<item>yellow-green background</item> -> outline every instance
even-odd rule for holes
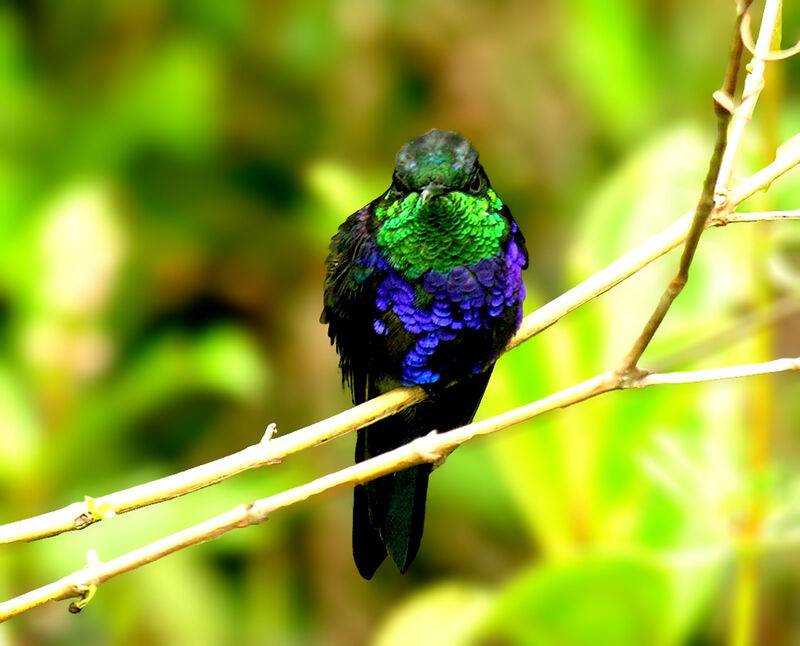
[[[0,522],[12,521],[188,468],[255,443],[271,421],[283,434],[348,407],[319,313],[326,244],[341,220],[387,187],[398,146],[432,127],[458,129],[474,141],[497,192],[510,205],[529,242],[528,312],[605,265],[694,206],[715,131],[710,98],[723,74],[735,3],[711,0],[381,1],[108,0],[19,0],[0,4]],[[785,376],[614,393],[463,446],[432,477],[423,549],[405,577],[386,565],[370,583],[359,579],[350,556],[350,493],[338,490],[276,514],[269,522],[182,552],[103,585],[85,612],[73,617],[60,602],[0,625],[0,644],[333,644],[527,644],[552,646],[733,643],[792,644],[800,641],[800,543],[792,538],[799,522],[800,380]],[[642,363],[646,368],[691,369],[798,355],[799,225],[736,225],[704,235],[690,281]],[[197,493],[49,540],[0,548],[0,598],[9,598],[81,567],[90,548],[105,560],[246,501],[269,495],[351,463],[352,436]],[[618,364],[677,264],[674,253],[500,360],[479,418],[548,394]],[[799,60],[770,65],[766,90],[746,136],[737,172],[746,175],[772,159],[776,145],[800,130]],[[747,204],[749,210],[799,207],[796,173]],[[800,11],[790,2],[785,15],[786,42],[800,33]]]

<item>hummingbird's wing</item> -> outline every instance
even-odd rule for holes
[[[524,259],[524,264],[522,264],[521,269],[526,269],[529,265],[529,257],[524,236],[520,230],[510,211],[507,206],[504,205],[503,209],[504,215],[510,223],[512,234],[512,239],[516,244],[519,251],[522,255]]]
[[[330,253],[326,262],[327,272],[324,287],[324,306],[320,321],[328,324],[329,336],[339,355],[343,382],[350,387],[353,403],[357,405],[378,394],[374,372],[376,368],[371,341],[375,334],[374,327],[377,285],[383,277],[375,261],[375,239],[369,226],[374,202],[347,218],[331,241]],[[368,499],[368,487],[356,486],[354,492],[353,550],[358,569],[365,578],[370,578],[387,555],[387,550],[381,535],[385,514],[384,509],[374,509]],[[358,430],[355,460],[360,462],[378,453],[368,450],[366,429]],[[382,420],[382,424],[396,425],[388,420]]]
[[[343,381],[351,390],[353,403],[358,404],[366,401],[370,367],[370,339],[375,336],[373,328],[376,286],[381,274],[376,265],[376,243],[368,226],[374,203],[371,203],[347,218],[331,241],[330,253],[326,261],[327,272],[324,287],[324,306],[320,321],[328,326],[328,334],[339,355]]]

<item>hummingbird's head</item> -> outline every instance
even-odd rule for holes
[[[485,190],[487,186],[486,177],[482,168],[478,161],[478,154],[468,140],[456,132],[433,129],[423,135],[410,141],[404,145],[397,155],[394,176],[394,187],[402,193],[418,192],[424,204],[436,196],[453,191],[476,194]]]
[[[510,228],[506,207],[489,185],[486,175],[478,160],[478,154],[467,139],[452,131],[433,130],[407,143],[398,153],[392,185],[374,206],[377,233],[376,242],[392,268],[408,278],[414,279],[431,270],[444,275],[456,266],[467,267],[497,254],[502,240],[509,236]]]

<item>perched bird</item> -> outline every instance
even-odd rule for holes
[[[321,322],[329,325],[328,333],[339,355],[343,382],[350,387],[354,405],[402,385],[421,385],[429,396],[421,403],[358,431],[355,460],[361,461],[398,447],[433,430],[443,432],[470,422],[476,412],[496,360],[520,324],[525,289],[520,276],[528,261],[525,241],[510,212],[491,187],[472,144],[457,132],[433,130],[405,144],[397,155],[392,184],[386,192],[347,218],[330,243]],[[424,463],[354,488],[353,555],[360,575],[369,580],[388,554],[403,573],[415,558],[421,540],[430,465]]]

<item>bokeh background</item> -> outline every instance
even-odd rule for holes
[[[270,421],[286,433],[349,407],[319,314],[327,242],[342,219],[387,188],[398,147],[432,127],[459,130],[473,140],[494,184],[527,235],[530,253],[528,312],[599,269],[694,206],[715,131],[710,96],[722,81],[734,2],[603,0],[500,1],[362,0],[284,2],[19,0],[0,4],[0,522],[8,522],[185,469],[256,443]],[[0,626],[0,644],[333,644],[796,644],[800,638],[800,479],[800,383],[795,375],[610,394],[461,447],[431,479],[426,533],[419,557],[405,577],[385,565],[371,583],[359,579],[350,556],[350,492],[333,492],[276,514],[267,524],[223,536],[106,583],[83,613],[70,616],[64,603],[48,605]],[[799,355],[800,228],[792,222],[730,226],[704,235],[690,281],[642,363],[650,369],[693,369]],[[351,463],[353,438],[347,437],[192,495],[55,538],[0,549],[0,597],[8,598],[82,567],[88,548],[105,560],[244,502],[271,494]],[[501,359],[478,417],[526,403],[618,364],[678,262],[673,253]],[[799,60],[770,64],[767,85],[743,146],[736,173],[747,175],[771,160],[778,144],[800,130]],[[797,208],[797,172],[748,202],[747,210]],[[800,32],[799,6],[788,3],[784,40]]]

